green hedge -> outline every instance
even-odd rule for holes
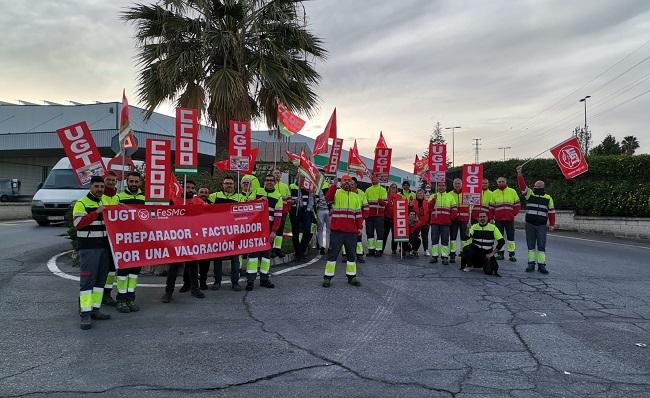
[[[553,198],[557,209],[575,210],[577,215],[593,216],[650,217],[650,155],[639,155],[637,156],[588,156],[587,161],[590,168],[588,172],[571,180],[565,180],[554,159],[535,159],[524,166],[524,175],[530,187],[538,179],[546,182],[546,190]],[[490,179],[491,189],[495,188],[495,181],[500,175],[508,178],[510,186],[516,187],[516,166],[525,162],[519,158],[506,161],[484,162],[484,176]],[[461,168],[455,168],[449,172],[451,178],[459,176]]]

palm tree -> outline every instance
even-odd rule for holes
[[[625,136],[621,142],[621,153],[625,155],[633,155],[640,145],[637,138],[634,136]]]
[[[122,15],[123,20],[134,24],[136,29],[137,58],[140,68],[138,79],[138,96],[150,116],[159,105],[167,101],[186,107],[198,108],[205,119],[215,127],[216,154],[218,159],[223,159],[227,150],[229,120],[263,119],[272,131],[277,127],[277,103],[282,101],[290,110],[311,115],[318,99],[314,89],[321,77],[314,68],[315,62],[325,58],[326,52],[321,41],[306,28],[306,15],[301,1],[293,0],[160,0],[154,4],[138,3],[126,9]]]

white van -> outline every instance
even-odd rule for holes
[[[59,160],[50,172],[47,178],[33,197],[31,210],[33,219],[41,226],[49,225],[52,222],[60,222],[64,221],[65,215],[71,204],[87,194],[90,185],[81,186],[75,177],[68,158],[64,157]],[[102,158],[106,166],[111,159],[109,158]],[[137,166],[141,165],[142,161],[133,161]]]

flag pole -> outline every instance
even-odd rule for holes
[[[122,172],[121,186],[120,190],[123,191],[124,191],[125,179],[124,171],[125,165],[125,158],[126,156],[125,149],[122,142],[122,163],[121,174]]]
[[[187,179],[187,175],[185,172],[184,177],[184,181],[183,190],[185,190],[185,192],[183,192],[183,205],[186,205],[187,196],[186,195],[186,189]]]
[[[522,167],[531,161],[535,159],[540,157],[542,155],[550,150],[551,149],[545,149],[544,151],[527,160],[522,164],[520,166]]]

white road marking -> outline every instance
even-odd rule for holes
[[[77,276],[71,275],[61,271],[57,264],[57,261],[59,257],[69,254],[73,250],[68,250],[51,257],[47,262],[47,268],[55,275],[65,279],[76,281],[78,282],[80,278]],[[321,259],[321,255],[318,255],[314,258],[306,263],[287,268],[276,272],[272,272],[271,275],[278,275],[306,267],[313,264]],[[158,288],[165,287],[167,284],[158,284],[138,283],[138,287],[147,287]],[[230,280],[222,281],[222,284],[231,284]],[[241,278],[240,281],[245,280],[245,278]],[[175,286],[180,286],[183,284],[178,284]]]
[[[552,237],[570,239],[591,242],[608,244],[620,246],[638,248],[643,249],[650,250],[650,247],[645,246],[641,246],[630,244],[619,243],[606,241],[597,240],[582,238],[573,237],[561,235],[559,235],[550,234],[547,236]]]

